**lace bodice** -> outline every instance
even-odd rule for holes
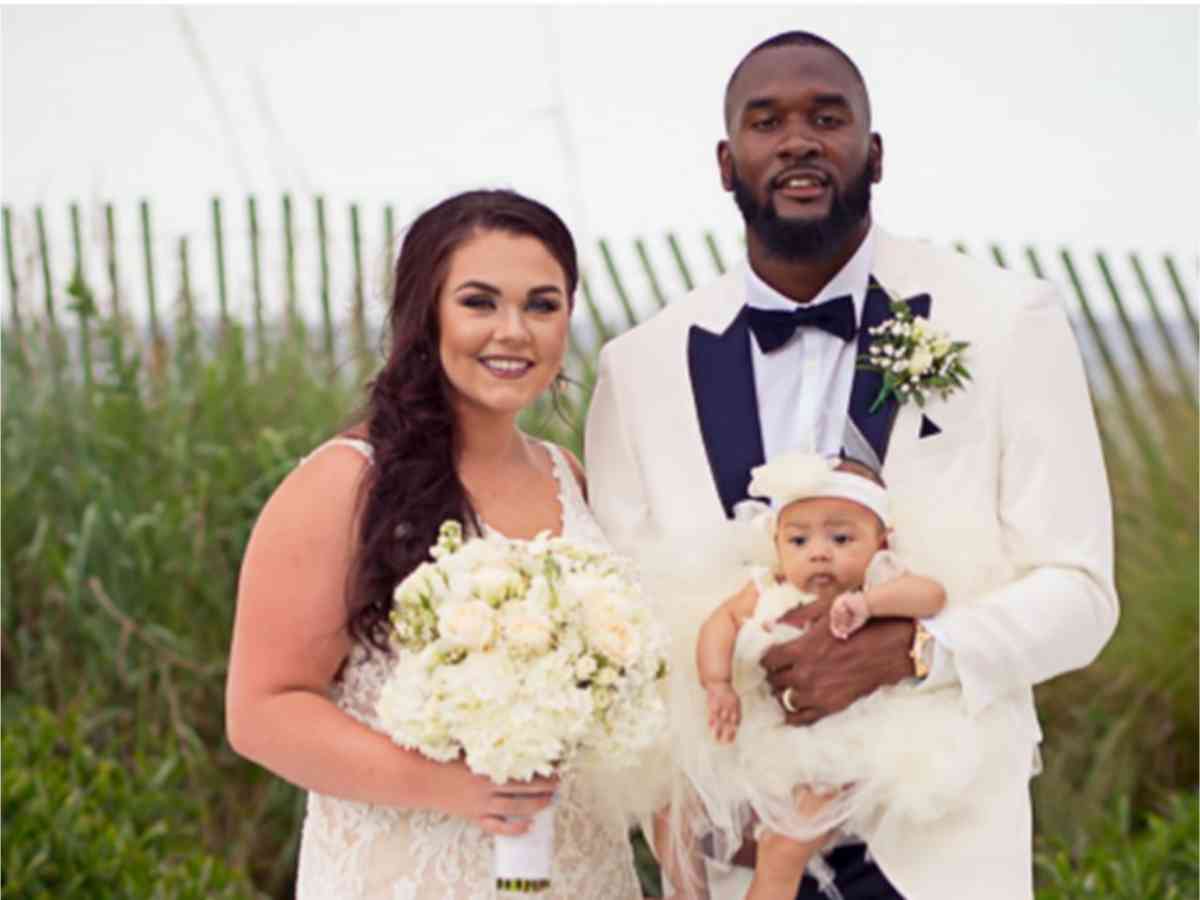
[[[460,900],[493,898],[492,838],[471,822],[431,810],[410,810],[355,802],[309,792],[301,842],[297,900]],[[555,855],[552,887],[545,897],[578,900],[632,900],[641,896],[626,830],[594,816],[582,787],[567,777],[561,784],[555,808]],[[389,658],[355,647],[332,691],[332,699],[345,712],[371,727],[379,727],[376,702],[389,669]],[[545,444],[552,458],[561,510],[563,534],[574,539],[604,544],[603,535],[590,513],[567,460],[559,448]],[[363,442],[340,438],[332,442],[353,447],[371,458],[371,447]]]

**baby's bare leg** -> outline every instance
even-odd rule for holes
[[[813,854],[819,850],[828,838],[827,833],[806,841],[800,841],[763,829],[758,839],[755,873],[745,900],[794,900],[797,893],[807,865]],[[830,798],[815,793],[807,789],[800,788],[795,792],[797,808],[803,814],[815,814],[825,806]]]

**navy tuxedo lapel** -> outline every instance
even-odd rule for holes
[[[747,490],[751,469],[765,461],[745,307],[722,334],[715,334],[695,325],[690,328],[688,338],[688,364],[698,420],[708,460],[722,505],[728,517],[732,517],[735,504],[748,498]]]
[[[891,396],[873,412],[869,411],[884,384],[882,373],[857,368],[857,361],[848,414],[850,419],[875,452],[880,464],[884,462],[894,419],[898,409],[898,401]],[[873,275],[870,280],[858,333],[857,353],[862,357],[867,354],[872,337],[869,330],[891,317],[889,296]],[[932,298],[927,294],[921,294],[904,301],[915,316],[929,318]]]

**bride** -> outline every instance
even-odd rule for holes
[[[585,504],[582,469],[567,450],[526,437],[516,426],[517,414],[559,378],[567,346],[569,316],[578,275],[573,241],[563,222],[547,207],[509,191],[474,191],[452,197],[419,216],[406,234],[397,263],[390,314],[391,342],[387,363],[369,388],[365,419],[351,431],[318,447],[285,479],[266,504],[250,538],[240,576],[227,689],[227,732],[234,750],[309,791],[300,852],[297,898],[467,898],[493,895],[492,835],[522,835],[535,812],[555,803],[554,875],[549,898],[640,898],[627,831],[598,813],[599,800],[571,777],[496,785],[459,762],[439,763],[395,745],[377,729],[376,699],[391,658],[385,633],[392,588],[427,555],[442,520],[456,517],[476,532],[530,539],[542,530],[599,543],[603,539]]]

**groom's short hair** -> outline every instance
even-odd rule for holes
[[[814,33],[798,30],[781,33],[762,41],[746,53],[737,65],[728,80],[725,91],[724,110],[726,124],[730,122],[732,111],[730,107],[731,90],[736,79],[750,58],[760,51],[785,46],[812,46],[825,48],[833,52],[846,63],[862,87],[867,104],[868,118],[870,114],[870,101],[864,78],[856,63],[838,46],[826,39]]]

